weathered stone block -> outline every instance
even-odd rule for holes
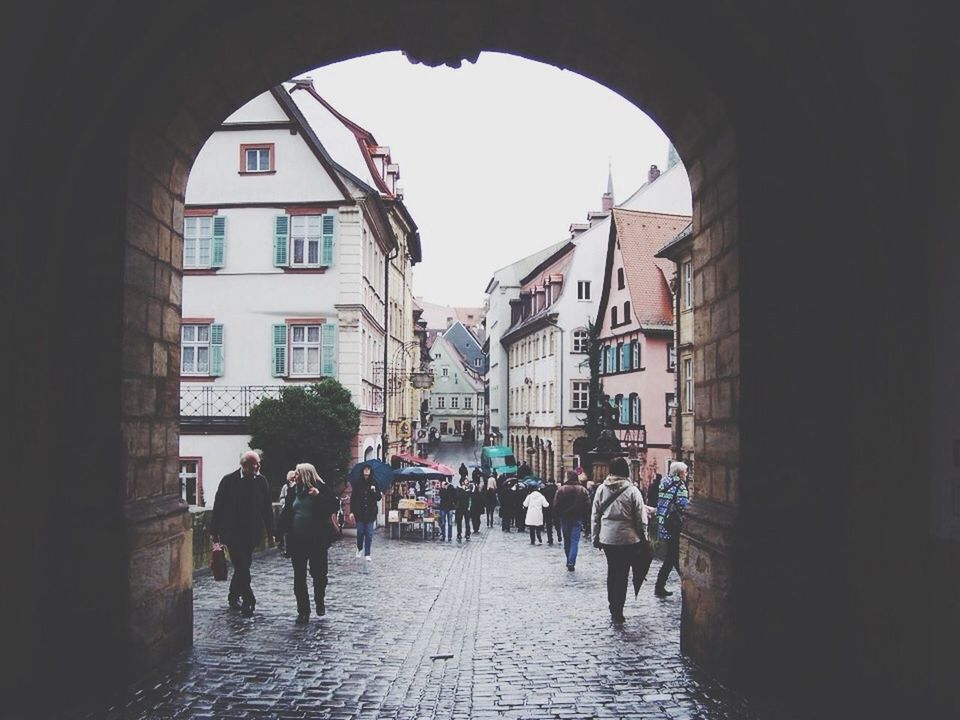
[[[717,364],[716,369],[718,377],[730,377],[739,375],[739,349],[740,342],[739,333],[735,333],[720,340],[717,345]]]
[[[716,271],[718,284],[718,294],[722,295],[731,292],[739,287],[739,278],[740,260],[738,248],[734,247],[729,250],[718,259]]]
[[[167,427],[161,422],[153,422],[151,430],[150,451],[152,456],[160,456],[165,454],[167,447]]]
[[[170,277],[170,281],[169,290],[167,298],[167,302],[171,305],[177,308],[180,308],[182,304],[182,274],[177,271],[172,271]]]
[[[128,244],[141,250],[149,256],[155,257],[157,253],[158,222],[152,217],[146,211],[130,203],[127,210],[126,232]]]
[[[168,359],[169,355],[167,349],[167,345],[160,342],[153,342],[152,375],[156,377],[166,377],[168,374]]]
[[[146,333],[151,337],[155,338],[160,336],[162,332],[162,316],[163,304],[159,301],[155,299],[151,299],[147,301],[147,314]]]
[[[132,458],[145,458],[150,456],[150,425],[148,421],[134,420],[133,419],[124,421],[122,432],[128,456]]]
[[[177,308],[167,305],[163,311],[163,326],[162,339],[169,343],[178,343],[180,336],[181,317]]]
[[[158,183],[154,185],[151,200],[151,211],[160,224],[158,228],[158,238],[159,236],[159,231],[163,225],[171,226],[173,215],[173,197],[165,185],[161,185]]]
[[[161,542],[143,548],[132,553],[130,557],[130,577],[131,599],[134,604],[142,602],[147,598],[161,591],[169,586],[173,555],[171,542]],[[160,628],[147,627],[148,634],[153,635],[153,631]]]
[[[147,297],[142,291],[129,288],[124,288],[124,295],[123,319],[125,327],[141,331],[146,327]]]
[[[148,295],[153,294],[155,279],[155,260],[137,249],[129,247],[125,250],[124,266],[124,283],[127,288],[139,290]]]

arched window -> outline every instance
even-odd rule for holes
[[[641,423],[641,418],[640,414],[641,408],[639,395],[636,393],[632,393],[629,398],[630,403],[629,416],[631,425],[639,426]]]
[[[611,308],[611,325],[615,328],[618,324],[618,307],[615,306]]]

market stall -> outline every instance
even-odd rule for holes
[[[401,538],[405,529],[419,530],[423,538],[434,537],[437,532],[436,506],[439,502],[439,497],[434,487],[435,481],[448,479],[449,475],[431,468],[419,466],[410,466],[393,471],[393,482],[389,494],[385,497],[387,512],[387,524],[390,531],[390,537]]]

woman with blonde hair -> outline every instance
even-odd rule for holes
[[[306,580],[307,568],[312,578],[317,615],[325,615],[325,592],[328,580],[328,550],[336,535],[330,516],[339,508],[339,502],[334,491],[322,480],[312,464],[301,463],[296,466],[296,483],[287,493],[281,516],[281,528],[287,533],[288,547],[294,572],[294,592],[297,602],[298,613],[296,621],[300,625],[308,621],[310,613],[310,601]]]

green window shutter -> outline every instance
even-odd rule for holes
[[[279,215],[275,217],[275,227],[273,249],[273,265],[279,267],[283,267],[288,265],[289,225],[289,217],[286,215]]]
[[[210,329],[210,376],[221,377],[224,372],[223,324],[211,324]]]
[[[322,216],[322,238],[321,265],[326,266],[331,266],[333,262],[334,224],[334,215],[329,213]]]
[[[213,230],[211,260],[211,267],[219,268],[224,266],[225,228],[225,217],[217,215],[213,219]]]
[[[272,326],[272,349],[271,368],[273,377],[284,377],[287,373],[287,328],[285,324]]]
[[[321,374],[324,376],[334,376],[335,370],[336,335],[336,324],[332,323],[324,323],[321,327]]]

